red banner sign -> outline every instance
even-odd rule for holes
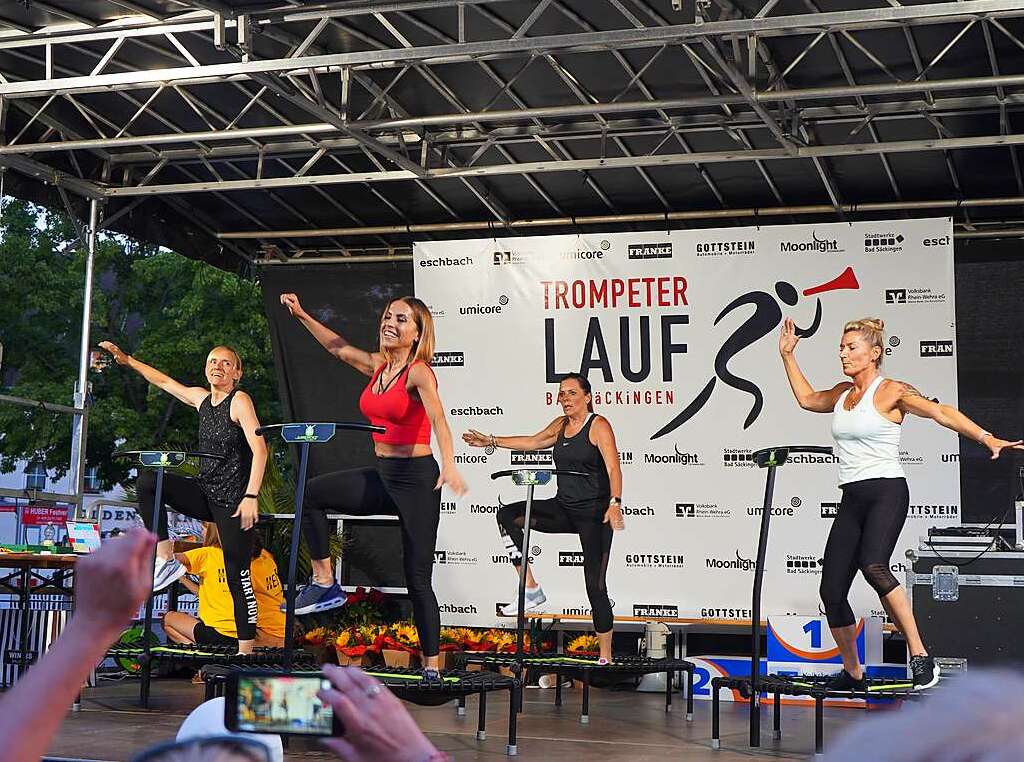
[[[55,506],[33,505],[28,505],[23,508],[21,520],[22,525],[29,526],[43,526],[49,524],[63,525],[67,521],[68,513],[68,508]]]

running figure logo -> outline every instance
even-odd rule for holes
[[[775,295],[762,291],[753,291],[739,296],[724,308],[715,319],[714,325],[738,308],[747,305],[754,305],[755,313],[738,327],[717,352],[714,363],[715,374],[691,403],[665,426],[651,436],[652,441],[672,432],[696,415],[709,400],[719,379],[729,386],[749,394],[754,398],[751,408],[746,417],[743,428],[747,429],[756,421],[763,407],[763,393],[754,382],[737,376],[729,370],[728,364],[734,355],[775,330],[784,318],[779,302],[794,307],[800,299],[796,288],[788,282],[778,281],[775,285]],[[833,280],[802,291],[803,296],[811,296],[838,289],[860,289],[852,266],[848,268]],[[796,327],[796,334],[803,339],[813,336],[820,326],[822,314],[821,300],[817,298],[814,318],[809,328]]]

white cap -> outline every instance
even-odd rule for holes
[[[283,744],[279,735],[267,734],[235,733],[228,731],[224,723],[225,700],[222,696],[205,702],[194,709],[186,718],[180,727],[176,737],[176,741],[182,741],[218,735],[233,735],[258,741],[267,747],[271,762],[284,762]]]

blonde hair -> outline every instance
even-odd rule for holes
[[[880,318],[867,317],[847,322],[844,326],[843,333],[856,332],[862,336],[870,347],[876,347],[880,348],[880,354],[874,361],[877,368],[881,366],[885,351],[884,342],[884,321]]]
[[[435,343],[434,323],[429,309],[423,301],[413,296],[404,296],[390,300],[381,313],[380,322],[383,322],[384,317],[393,304],[400,301],[408,305],[412,311],[414,321],[419,331],[419,338],[413,344],[410,362],[419,360],[429,365],[433,359]],[[387,358],[388,354],[382,343],[379,343],[379,352]]]
[[[215,547],[220,548],[222,547],[217,526],[214,522],[203,522],[204,529],[203,538],[203,547]]]

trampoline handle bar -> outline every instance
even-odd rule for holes
[[[490,475],[492,480],[512,475],[521,471],[544,471],[556,476],[563,475],[567,475],[587,477],[591,476],[585,472],[561,469],[546,469],[524,468],[518,469],[511,469],[495,472]]]
[[[186,457],[192,458],[196,457],[205,458],[216,460],[224,460],[225,456],[220,454],[198,451],[164,450],[156,449],[150,450],[138,450],[116,451],[110,455],[114,458],[119,458],[135,456],[145,453],[152,452],[183,452]]]
[[[754,456],[760,453],[768,453],[773,450],[784,450],[790,453],[809,453],[829,455],[833,455],[833,448],[829,446],[799,445],[790,445],[788,446],[780,446],[767,448],[763,448],[754,452]]]
[[[290,423],[284,423],[263,425],[254,431],[259,436],[263,436],[268,432],[288,426],[299,425],[308,425],[312,423],[321,424],[328,423],[337,429],[342,430],[363,431],[382,434],[386,432],[385,427],[381,426],[358,422],[294,422]]]

